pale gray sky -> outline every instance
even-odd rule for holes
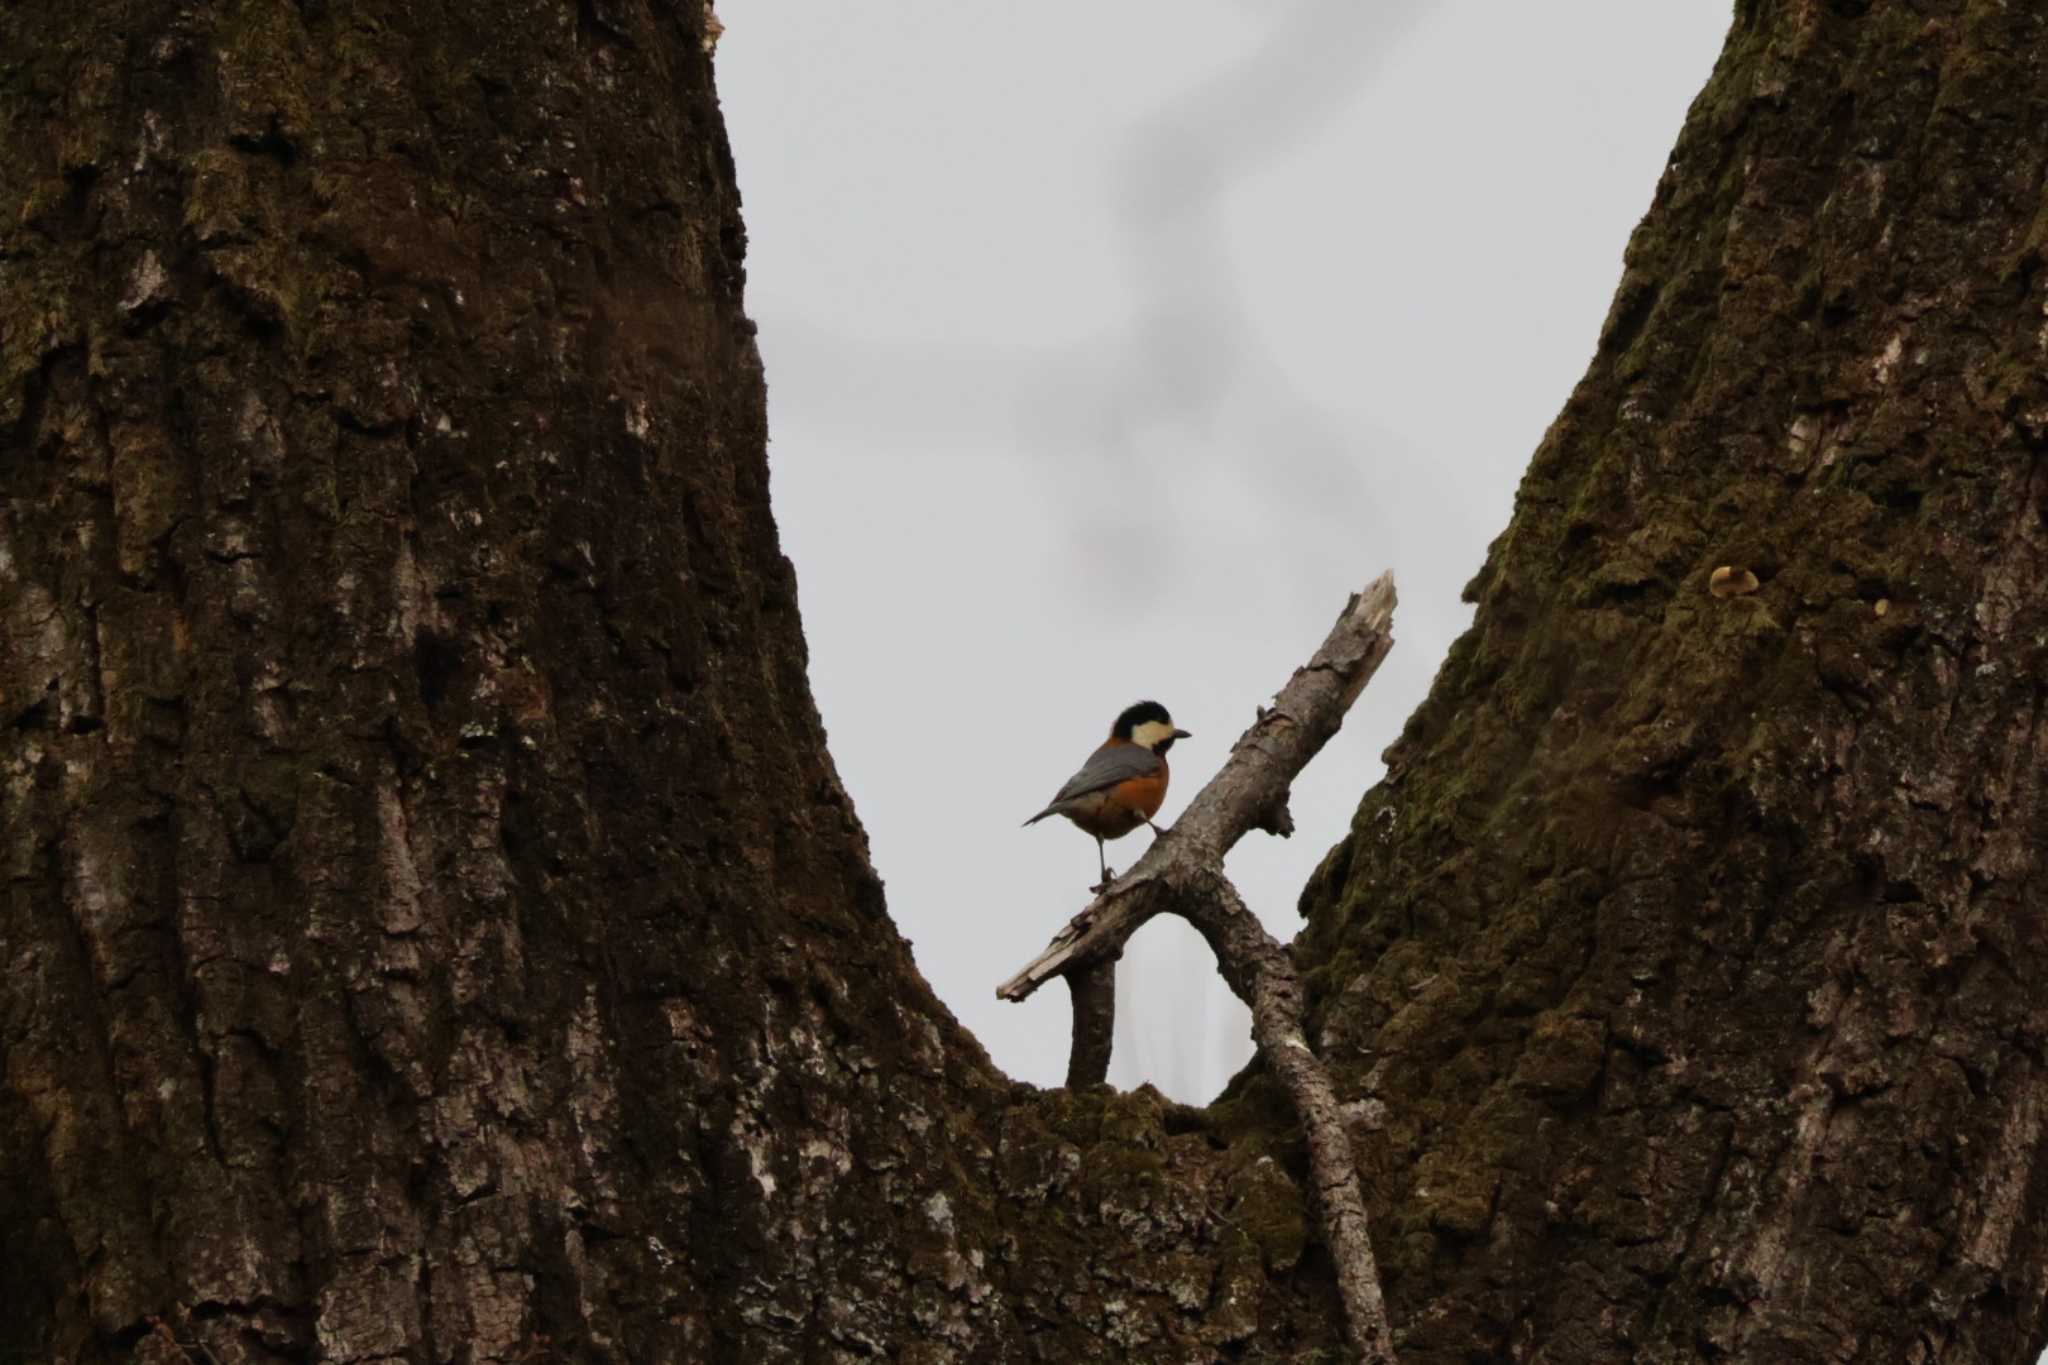
[[[1589,359],[1632,231],[1725,34],[1729,0],[1587,0],[1547,7],[1507,0],[1128,0],[1119,6],[906,0],[851,6],[725,2],[717,71],[751,238],[748,296],[769,374],[772,490],[785,548],[796,562],[815,693],[899,924],[936,990],[1013,1076],[1047,1085],[1062,1079],[1070,1025],[1064,990],[1000,1005],[992,992],[1087,900],[1094,842],[1062,821],[1020,829],[1133,699],[1158,698],[1195,737],[1178,747],[1164,821],[1211,775],[1235,736],[1320,639],[1348,594],[1390,566],[1401,583],[1396,650],[1344,730],[1295,787],[1295,839],[1247,838],[1229,870],[1276,935],[1294,936],[1298,890],[1349,818],[1470,611],[1456,599],[1506,518],[1525,462]],[[1191,930],[1162,919],[1138,934],[1122,966],[1115,1081],[1204,1102],[1250,1054],[1247,1022]],[[1120,869],[1143,851],[1144,831],[1109,846]]]

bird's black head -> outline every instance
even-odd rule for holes
[[[1141,701],[1127,708],[1118,717],[1112,729],[1112,737],[1143,746],[1163,756],[1178,738],[1189,737],[1189,732],[1175,728],[1167,709],[1155,701]]]

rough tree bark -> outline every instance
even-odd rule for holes
[[[1304,900],[1318,992],[1312,1036],[1357,1110],[1380,1260],[1407,1359],[1868,1361],[2031,1362],[2041,1347],[2048,1268],[2048,1168],[2038,1158],[2048,1106],[2048,883],[2048,468],[2048,270],[2048,7],[1977,0],[1746,3],[1638,231],[1590,370],[1534,456],[1509,526],[1468,591],[1479,612]]]
[[[1005,1081],[930,995],[893,930],[808,695],[791,579],[767,515],[761,377],[740,301],[742,233],[696,5],[64,4],[0,8],[0,699],[7,903],[0,925],[0,1356],[69,1360],[1290,1360],[1339,1349],[1336,1292],[1304,1216],[1305,1157],[1284,1096],[1256,1066],[1204,1112],[1104,1090],[1040,1092]],[[1349,1106],[1402,1360],[2022,1360],[2039,1345],[2048,1197],[2034,1157],[2043,1122],[2043,904],[2048,394],[2042,350],[2048,15],[1992,0],[1745,3],[1640,233],[1592,368],[1535,458],[1512,523],[1474,585],[1477,619],[1304,901],[1314,1040]],[[1721,564],[1756,574],[1750,594],[1706,591]]]
[[[809,1361],[864,1358],[1206,1361],[1257,1334],[1277,1350],[1337,1341],[1336,1293],[1316,1267],[1284,1130],[1172,1109],[1154,1094],[1042,1093],[1007,1082],[931,996],[892,927],[808,693],[792,578],[768,514],[762,376],[741,301],[743,235],[698,4],[55,4],[0,8],[0,593],[0,764],[8,901],[0,926],[0,1359]]]

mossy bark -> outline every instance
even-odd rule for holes
[[[1591,368],[1538,450],[1508,527],[1470,588],[1479,612],[1304,902],[1319,988],[1314,1036],[1357,1110],[1389,1293],[1413,1360],[2031,1361],[2041,1348],[2048,1267],[2048,1173],[2037,1159],[2048,1105],[2048,881],[2048,466],[2048,273],[2041,268],[2048,141],[2048,10],[2034,4],[1745,3],[1638,232]]]
[[[1341,1337],[1288,1104],[1256,1069],[1211,1109],[1010,1085],[933,1000],[892,927],[808,695],[792,583],[767,510],[761,375],[740,299],[743,238],[697,5],[32,4],[0,8],[0,706],[7,906],[0,918],[0,1354],[32,1359],[813,1361],[1333,1359]],[[2042,1127],[2044,907],[2048,537],[2042,183],[2048,148],[2048,19],[2026,4],[1745,4],[1643,227],[1591,371],[1544,444],[1475,589],[1480,613],[1305,901],[1316,1041],[1349,1103],[1403,1359],[2020,1360],[2039,1343],[2048,1197],[2033,1161]],[[1755,573],[1754,593],[1708,592],[1723,563]]]

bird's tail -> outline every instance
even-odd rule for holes
[[[1059,803],[1054,803],[1023,822],[1023,827],[1027,827],[1053,815],[1059,813]]]

